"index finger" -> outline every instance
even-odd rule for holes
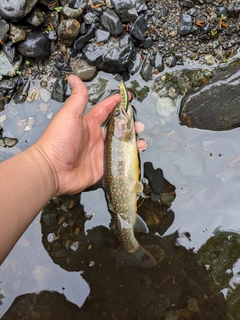
[[[120,93],[116,94],[107,98],[100,102],[89,111],[85,117],[91,119],[91,118],[96,120],[100,126],[105,121],[114,108],[121,100]],[[129,93],[128,92],[129,99],[131,98],[131,94]]]
[[[120,102],[120,94],[116,94],[114,95],[109,97],[99,103],[90,110],[85,117],[85,119],[90,118],[88,119],[93,119],[97,121],[99,125],[103,125],[101,124],[106,120],[108,116],[112,111],[116,105],[116,104]]]

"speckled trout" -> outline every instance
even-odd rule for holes
[[[121,103],[117,104],[110,116],[105,143],[105,160],[104,187],[109,210],[112,216],[119,238],[121,245],[117,258],[116,266],[136,266],[144,268],[150,268],[156,265],[155,259],[139,244],[134,235],[134,231],[139,232],[147,233],[148,229],[146,224],[137,214],[137,194],[142,191],[143,187],[139,180],[139,163],[138,152],[136,142],[136,138],[133,109],[128,101],[126,88],[122,82],[120,85]]]

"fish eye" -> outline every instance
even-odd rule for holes
[[[120,110],[117,109],[114,114],[115,117],[118,117],[120,114]]]

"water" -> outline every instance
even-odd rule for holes
[[[133,104],[137,111],[137,119],[145,123],[146,129],[140,136],[145,138],[148,143],[148,149],[141,154],[141,164],[150,160],[155,168],[162,168],[165,178],[176,187],[176,198],[171,207],[175,214],[175,220],[163,236],[169,236],[178,230],[179,234],[177,243],[197,255],[199,261],[209,269],[208,279],[215,292],[223,292],[229,303],[228,313],[236,317],[240,315],[239,311],[234,307],[239,296],[238,292],[240,287],[239,266],[240,243],[239,239],[240,221],[238,208],[240,185],[239,181],[240,169],[240,161],[236,161],[240,155],[239,129],[223,132],[214,132],[196,129],[191,129],[179,125],[178,118],[178,108],[167,120],[160,117],[156,110],[157,96],[151,91],[142,102],[133,100]],[[25,293],[38,292],[42,290],[54,290],[64,294],[69,301],[81,308],[90,291],[91,272],[89,268],[87,276],[82,279],[80,268],[78,272],[68,272],[54,263],[42,245],[40,219],[40,214],[20,239],[1,267],[0,272],[0,292],[5,297],[1,299],[0,316],[4,314],[16,297]],[[47,115],[51,113],[55,114],[62,104],[52,101],[48,101],[48,110],[43,114],[46,120],[41,123],[42,115],[38,120],[40,124],[33,126],[32,130],[26,131],[19,129],[19,120],[27,120],[26,111],[30,104],[15,105],[11,103],[0,115],[7,114],[7,118],[3,124],[5,135],[12,135],[20,140],[14,149],[0,149],[0,159],[4,160],[20,150],[24,149],[36,141],[48,124],[51,119],[47,119]],[[83,194],[81,200],[86,212],[93,215],[91,220],[87,221],[85,225],[85,234],[89,230],[100,225],[108,227],[110,219],[107,209],[103,191],[99,189],[94,191]],[[107,78],[111,80],[108,85],[108,89],[117,89],[118,84],[109,74]],[[89,267],[94,269],[96,256],[92,255]],[[147,84],[140,79],[136,79],[142,87]],[[114,316],[118,319],[118,308],[116,304]],[[102,273],[104,283],[108,282],[106,274]],[[136,276],[129,270],[129,280]],[[149,271],[143,271],[143,277],[150,275]],[[226,250],[225,257],[221,249],[225,244]],[[150,298],[145,290],[145,302]],[[126,271],[116,271],[120,274],[126,275]],[[98,76],[107,77],[103,72]],[[189,238],[185,236],[186,232],[190,234]],[[125,310],[126,319],[132,319],[127,317],[127,311]],[[129,80],[125,86],[131,85]],[[103,296],[108,293],[102,291]],[[33,117],[40,113],[39,110]]]

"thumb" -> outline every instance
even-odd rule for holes
[[[79,77],[75,75],[70,75],[67,79],[68,83],[70,84],[72,88],[72,92],[70,97],[68,99],[63,107],[64,109],[71,108],[71,111],[77,116],[82,116],[84,112],[88,102],[88,91],[85,85]]]

